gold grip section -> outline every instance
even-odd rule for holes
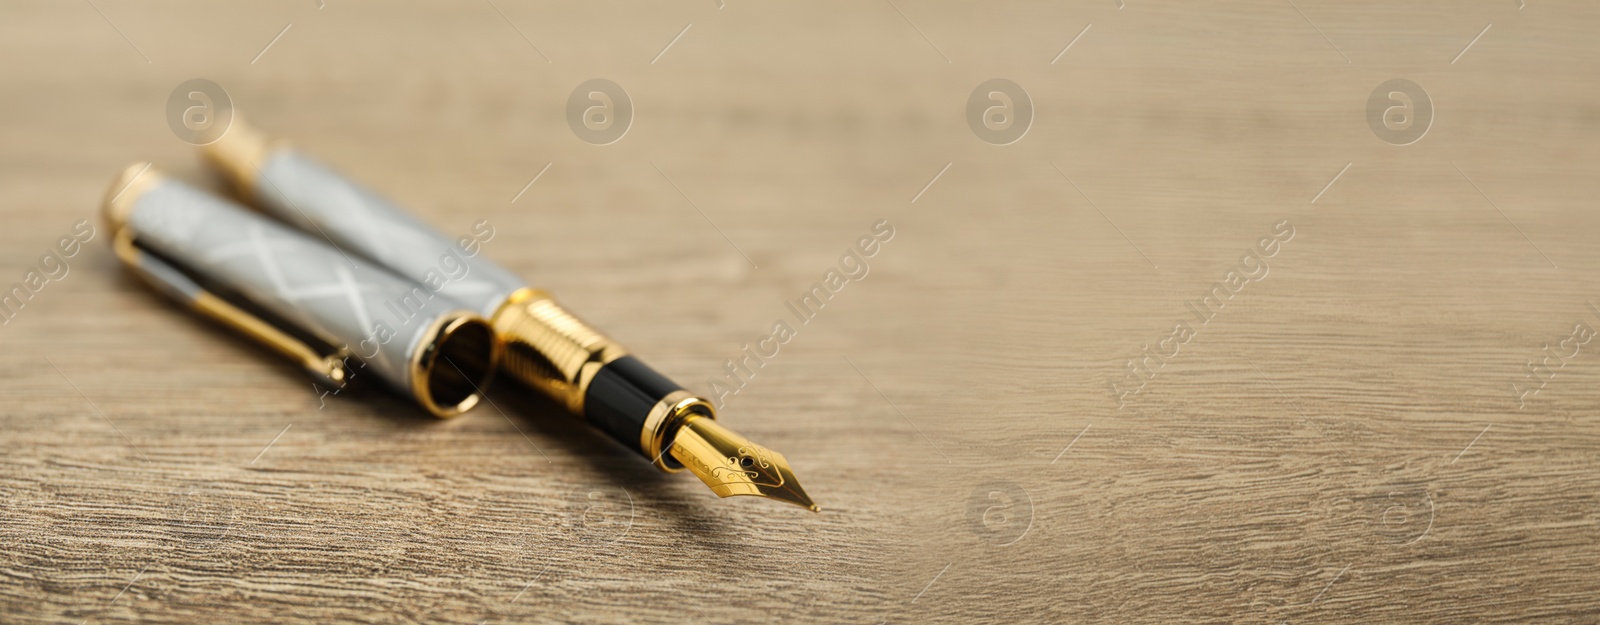
[[[624,348],[570,313],[544,291],[524,287],[513,293],[495,314],[492,323],[504,344],[502,372],[538,390],[581,417],[584,413],[584,400],[589,384],[602,366],[628,353]]]

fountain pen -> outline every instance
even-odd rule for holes
[[[419,284],[411,294],[385,303],[391,313],[402,317],[442,296],[488,318],[503,346],[500,374],[536,389],[666,472],[690,471],[721,497],[744,495],[765,497],[819,510],[801,487],[783,455],[757,444],[718,423],[714,404],[656,372],[616,342],[565,310],[550,294],[535,288],[481,255],[482,243],[493,237],[493,227],[479,220],[471,234],[452,240],[374,193],[278,140],[272,140],[246,124],[237,113],[222,138],[201,148],[203,157],[235,186],[238,194],[258,209],[364,257]]]

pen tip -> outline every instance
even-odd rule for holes
[[[785,457],[781,454],[757,444],[723,427],[709,417],[691,417],[679,429],[670,452],[679,462],[687,467],[720,497],[759,496],[793,504],[820,513],[820,508],[810,498],[795,477]]]

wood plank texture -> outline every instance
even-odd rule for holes
[[[741,623],[1594,622],[1600,613],[1600,350],[1582,329],[1600,327],[1600,98],[1600,5],[1576,2],[1091,1],[1010,3],[892,2],[161,2],[12,2],[0,12],[0,287],[21,279],[82,218],[101,230],[0,332],[0,622]],[[718,500],[688,475],[662,475],[544,402],[501,386],[491,406],[439,423],[384,392],[321,397],[297,369],[163,301],[116,266],[95,211],[106,185],[125,163],[149,159],[179,178],[218,187],[163,117],[173,88],[194,77],[222,84],[238,111],[455,233],[484,218],[497,230],[485,253],[546,289],[679,382],[705,393],[725,361],[787,319],[797,335],[726,403],[723,420],[787,456],[823,514],[747,499]],[[568,95],[592,77],[621,84],[635,108],[627,134],[611,145],[590,145],[568,126]],[[848,283],[810,323],[795,322],[784,303],[801,295],[880,219],[896,228],[861,280]],[[1022,86],[1034,111],[1025,135],[1010,146],[987,144],[966,117],[975,86],[997,77]],[[1428,132],[1409,146],[1387,143],[1369,121],[1369,95],[1395,77],[1415,81],[1432,101]],[[1285,240],[1205,323],[1194,306],[1274,230]]]

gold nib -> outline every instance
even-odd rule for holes
[[[670,450],[671,455],[696,475],[720,497],[743,495],[761,496],[799,505],[815,512],[821,510],[807,495],[794,476],[786,460],[781,454],[756,444],[718,424],[713,418],[692,415],[680,426]]]

